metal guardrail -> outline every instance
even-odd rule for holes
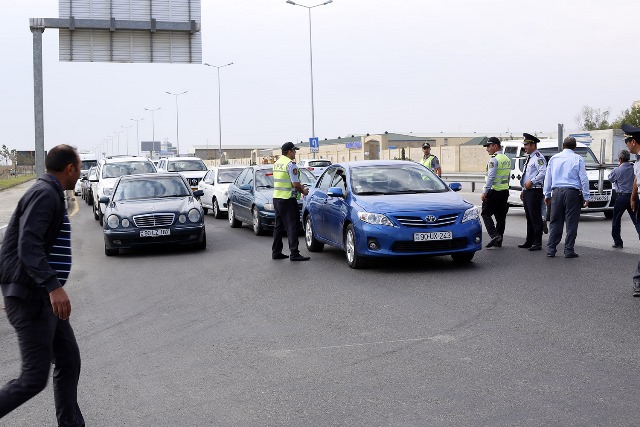
[[[476,183],[480,182],[483,186],[484,184],[486,174],[470,173],[442,173],[442,179],[447,181],[454,182],[470,182],[471,184],[472,192],[475,192]]]

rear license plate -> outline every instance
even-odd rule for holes
[[[605,194],[593,194],[591,195],[590,196],[590,201],[608,201],[610,200],[610,196]]]
[[[414,241],[422,241],[443,240],[452,240],[452,232],[448,231],[442,231],[440,232],[416,233],[414,233]]]
[[[140,237],[154,237],[170,235],[170,230],[168,229],[157,229],[153,230],[141,230],[140,233]]]

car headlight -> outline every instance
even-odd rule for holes
[[[181,224],[182,222],[182,224],[186,222],[186,216],[183,214],[181,214],[178,219]]]
[[[127,218],[123,218],[121,221],[121,225],[124,227],[129,227],[130,223],[130,222]]]
[[[103,188],[102,191],[103,191],[103,195],[106,196],[110,196],[112,192],[112,189],[110,188]]]
[[[471,220],[477,220],[479,219],[479,215],[478,210],[476,207],[471,207],[473,208],[470,208],[465,211],[461,222],[464,223]]]
[[[191,209],[188,214],[188,217],[191,222],[198,222],[200,219],[201,218],[200,213],[197,209]]]
[[[118,216],[117,216],[113,214],[107,218],[107,223],[110,228],[117,228],[120,222]]]
[[[362,221],[370,224],[377,225],[382,225],[389,226],[393,227],[394,225],[391,221],[386,215],[382,214],[363,212],[358,212],[358,218]]]
[[[275,211],[273,203],[265,203],[264,205],[264,209],[267,211]]]

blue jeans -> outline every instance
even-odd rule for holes
[[[621,220],[626,210],[629,215],[637,231],[640,239],[640,228],[637,222],[636,213],[631,210],[631,193],[618,193],[614,205],[612,221],[612,232],[611,232],[614,243],[621,246],[623,245],[623,241],[621,237]],[[636,197],[636,206],[640,208],[640,205]]]

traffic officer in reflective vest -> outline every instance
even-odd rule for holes
[[[636,127],[626,124],[622,124],[621,128],[625,133],[625,143],[630,153],[636,155],[636,161],[634,164],[634,173],[635,177],[630,198],[631,209],[636,213],[636,221],[639,219],[637,215],[639,211],[638,200],[638,185],[640,185],[640,127]],[[640,297],[640,260],[633,276],[633,297]]]
[[[511,168],[511,159],[502,153],[500,140],[495,137],[490,137],[483,145],[486,149],[488,153],[492,156],[486,166],[487,174],[482,196],[482,216],[487,232],[491,238],[486,247],[501,247],[505,228],[506,217],[508,210],[508,197],[509,193],[508,188],[509,176]],[[492,216],[494,216],[496,221],[495,226]]]
[[[435,173],[439,176],[441,176],[441,168],[439,160],[437,156],[430,154],[431,147],[429,143],[425,143],[422,145],[423,153],[423,157],[420,161],[420,163]]]
[[[298,231],[300,227],[300,214],[297,201],[300,197],[300,194],[307,195],[309,190],[301,185],[299,178],[299,171],[294,162],[297,148],[292,142],[287,142],[281,146],[282,156],[273,164],[274,186],[273,201],[275,213],[275,220],[274,239],[272,247],[272,259],[284,259],[288,258],[292,261],[306,261],[311,258],[300,255],[298,247]],[[282,238],[286,229],[290,252],[289,256],[282,254],[283,245]]]
[[[544,157],[537,149],[538,138],[528,133],[523,133],[524,141],[523,143],[525,151],[528,155],[523,168],[523,173],[520,182],[522,190],[520,197],[523,202],[527,224],[527,231],[525,243],[517,245],[520,248],[526,248],[532,251],[537,251],[542,249],[542,243],[543,223],[541,211],[541,205],[544,199],[543,190],[544,179],[546,171],[546,161]]]

